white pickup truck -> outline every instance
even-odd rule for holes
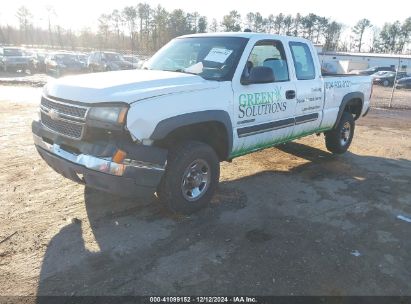
[[[344,153],[353,139],[355,120],[368,113],[372,86],[370,76],[338,75],[323,75],[317,54],[311,42],[302,38],[245,32],[241,33],[219,33],[182,36],[171,41],[154,55],[141,70],[118,71],[65,77],[48,83],[44,88],[40,108],[40,119],[32,124],[35,145],[42,158],[56,171],[66,177],[90,187],[122,195],[139,195],[156,192],[157,196],[176,212],[190,213],[208,204],[217,187],[219,179],[219,163],[255,151],[290,141],[311,134],[325,133],[326,148],[333,153]]]

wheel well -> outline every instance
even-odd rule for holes
[[[227,131],[225,126],[222,122],[213,121],[212,122],[208,122],[192,124],[186,126],[180,127],[168,133],[166,137],[162,139],[158,140],[154,143],[157,146],[164,148],[169,148],[174,146],[179,143],[189,140],[199,141],[207,144],[211,146],[216,152],[220,160],[222,161],[227,159],[229,154],[229,143]]]
[[[356,99],[350,99],[352,100],[348,101],[346,105],[345,104],[344,112],[348,112],[354,115],[354,119],[358,119],[360,117],[362,110],[363,101],[359,98],[354,98]]]

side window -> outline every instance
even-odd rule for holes
[[[307,44],[299,42],[290,42],[291,53],[293,57],[297,80],[307,80],[315,78],[315,69],[313,60],[311,52]]]
[[[264,40],[256,43],[251,52],[246,65],[244,72],[246,77],[251,68],[264,66],[271,68],[273,71],[275,82],[288,81],[289,77],[287,63],[283,46],[280,41],[268,40]]]

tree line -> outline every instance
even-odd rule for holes
[[[79,30],[64,28],[58,24],[58,16],[52,6],[46,6],[48,28],[43,28],[35,24],[33,15],[26,6],[20,6],[15,15],[18,22],[18,27],[0,24],[0,44],[10,44],[39,45],[56,48],[81,49],[105,49],[129,51],[142,54],[151,54],[173,38],[185,34],[223,31],[234,32],[241,31],[247,28],[253,31],[297,36],[309,39],[315,43],[323,45],[324,50],[341,51],[364,51],[365,44],[370,48],[366,51],[386,53],[405,53],[411,41],[411,16],[402,22],[386,23],[381,29],[374,27],[368,19],[361,19],[351,30],[351,34],[348,40],[342,41],[341,36],[346,26],[331,19],[311,13],[307,15],[295,14],[297,15],[271,14],[264,16],[258,12],[250,12],[243,16],[237,10],[232,10],[219,21],[215,19],[209,20],[198,12],[186,12],[181,9],[168,11],[160,5],[153,7],[146,3],[140,3],[135,6],[127,6],[122,9],[117,9],[100,15],[96,21],[97,27],[96,32],[86,27]],[[372,38],[369,43],[363,42],[366,32]]]

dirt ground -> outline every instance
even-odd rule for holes
[[[40,92],[33,88],[21,101],[0,97],[0,295],[188,295],[235,294],[258,295],[411,295],[411,253],[410,223],[396,218],[399,214],[411,218],[411,111],[372,110],[367,117],[358,121],[354,140],[349,152],[341,156],[333,156],[325,150],[323,136],[310,136],[291,143],[238,158],[231,163],[223,163],[220,187],[211,207],[189,217],[177,216],[170,213],[155,199],[123,199],[84,188],[56,174],[39,157],[32,143],[30,124],[37,112],[36,102],[31,102]],[[0,86],[0,93],[11,92]]]
[[[29,71],[23,72],[24,71],[16,72],[8,72],[0,71],[0,84],[5,85],[27,85],[35,87],[40,87],[44,86],[45,83],[51,79],[53,78],[43,73],[36,73],[30,74]]]

